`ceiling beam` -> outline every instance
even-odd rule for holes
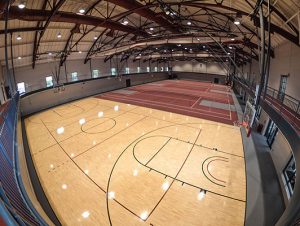
[[[170,22],[162,16],[157,14],[150,9],[148,8],[143,8],[144,5],[140,3],[135,0],[106,0],[109,2],[119,6],[128,10],[131,10],[138,9],[134,11],[137,14],[154,22],[163,27],[167,30],[171,31],[173,33],[178,33],[180,32],[177,26]]]
[[[80,29],[80,24],[76,24],[71,31],[64,48],[63,53],[61,56],[60,63],[61,67],[66,60],[68,55],[68,52],[71,51],[71,47],[70,50],[68,50],[68,49],[70,42],[71,41],[74,34],[74,33]],[[89,14],[102,0],[96,0],[86,11],[84,14],[85,15]]]
[[[22,28],[17,28],[9,29],[8,28],[7,33],[16,33],[27,32],[40,31],[43,29],[40,27],[26,27]],[[5,34],[5,30],[0,30],[0,35]]]
[[[8,2],[7,0],[5,1],[6,0],[1,0],[0,3],[0,14],[4,14],[2,13],[4,12]],[[14,0],[10,0],[9,3],[11,5],[16,1]]]
[[[41,32],[39,33],[38,31],[35,32],[35,36],[33,46],[32,64],[33,69],[35,66],[36,56],[40,42],[41,39],[43,34],[44,34],[45,26],[42,26],[42,22],[40,20],[37,24],[37,28],[41,28]],[[45,10],[47,6],[48,0],[44,0],[43,7],[42,5],[42,10]],[[38,38],[38,35],[40,34],[40,38]]]
[[[113,21],[109,19],[106,19],[93,16],[85,15],[80,15],[75,13],[67,12],[62,12],[60,11],[53,15],[51,21],[54,22],[60,22],[76,24],[90,25],[98,27],[110,28],[109,29],[122,31],[128,33],[132,33],[137,34],[143,36],[149,36],[146,32],[138,30],[134,27],[128,25],[126,26],[118,22]],[[9,15],[9,19],[15,19],[27,21],[46,21],[49,17],[51,15],[51,11],[47,10],[27,9],[20,10],[16,7],[11,7],[10,13]],[[4,16],[0,14],[0,20],[4,20]]]

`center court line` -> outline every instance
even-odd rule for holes
[[[175,181],[176,181],[179,174],[184,166],[192,151],[200,135],[201,131],[200,129],[199,132],[189,152],[181,166],[174,178],[170,185],[161,198],[151,211],[145,220],[146,221],[152,214],[163,199],[168,192]]]
[[[134,110],[139,107],[134,107],[136,108],[126,111],[122,111],[122,113],[112,118],[106,118],[109,119],[114,119],[129,112]],[[50,133],[52,136],[52,132],[56,131],[54,130],[50,130],[47,126],[45,122],[41,119],[40,120],[41,122]],[[69,137],[58,142],[59,143],[60,143],[69,139],[81,133],[85,133],[82,131],[79,132]],[[54,144],[52,145],[51,145],[33,154],[34,155],[44,151],[58,144]],[[76,122],[76,124],[78,120],[77,120],[67,125],[67,126],[71,125]],[[109,120],[105,120],[106,123]],[[53,140],[57,141],[56,139]],[[94,147],[96,146],[95,144]]]
[[[75,158],[79,156],[77,156],[73,158],[71,158],[60,144],[51,133],[50,133],[53,138],[57,143],[63,151],[67,156],[74,164],[83,174],[85,176],[97,187],[103,192],[107,194],[107,190],[106,192],[105,189],[104,189],[93,180],[90,176],[86,174],[82,168],[76,163]],[[124,205],[118,201],[114,198],[113,200],[119,204],[121,206],[131,213],[137,217],[140,217],[137,215],[132,211]],[[130,126],[126,128],[124,129],[126,129],[143,120],[147,118],[148,117],[143,117],[143,118],[134,123]],[[47,128],[48,132],[50,132],[49,130],[44,123],[43,123],[46,128]],[[106,199],[107,199],[107,195],[106,195]]]
[[[167,145],[172,138],[170,137],[163,145],[153,156],[149,159],[145,165],[147,166],[159,152]]]

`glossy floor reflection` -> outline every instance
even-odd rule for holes
[[[246,186],[244,156],[240,128],[223,124],[177,114],[126,104],[91,97],[70,103],[33,115],[25,120],[26,129],[31,152],[36,169],[47,197],[56,214],[63,225],[124,225],[128,226],[137,225],[190,225],[243,225],[246,200]]]

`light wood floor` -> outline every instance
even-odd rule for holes
[[[182,115],[94,98],[91,97],[53,108],[49,110],[33,115],[25,120],[27,135],[32,156],[35,166],[46,195],[57,216],[63,225],[105,225],[126,226],[143,225],[164,226],[185,225],[189,226],[244,225],[244,220],[246,197],[246,186],[244,156],[240,129],[236,127]]]

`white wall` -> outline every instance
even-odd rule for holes
[[[269,86],[277,90],[279,89],[280,80],[280,76],[289,74],[287,83],[286,94],[295,97],[296,99],[300,99],[300,48],[294,44],[290,42],[286,42],[279,46],[274,49],[275,58],[271,58],[270,72],[268,86]],[[251,74],[251,81],[255,77],[258,83],[260,78],[259,73],[259,64],[257,61],[253,61],[252,65],[248,64],[244,66],[243,71],[240,67],[241,72],[242,70],[245,78],[247,73]]]
[[[220,64],[216,63],[202,63],[190,61],[189,62],[183,61],[173,61],[172,64],[173,71],[188,72],[193,72],[206,73],[217,74],[226,75],[227,73],[227,72]]]
[[[26,92],[28,92],[42,88],[46,87],[45,77],[52,75],[54,79],[58,66],[58,62],[50,61],[47,63],[37,64],[34,71],[31,66],[27,66],[15,68],[16,83],[24,82],[26,86]],[[106,76],[111,74],[111,67],[117,67],[116,61],[117,60],[113,59],[110,64],[110,61],[104,62],[103,58],[91,59],[91,63],[84,64],[82,59],[80,60],[74,60],[66,61],[66,67],[62,66],[60,69],[60,83],[66,82],[66,80],[71,81],[71,73],[76,71],[78,74],[78,79],[81,80],[91,78],[91,70],[96,69],[100,70],[100,76]],[[173,71],[179,71],[207,73],[226,75],[226,71],[218,64],[213,63],[201,64],[197,62],[187,62],[175,61],[170,63],[173,68]],[[137,67],[139,66],[142,72],[146,72],[146,70],[149,65],[149,61],[138,60],[134,62],[130,58],[126,64],[126,61],[118,62],[118,67],[120,68],[121,74],[125,74],[125,67],[129,67],[131,73],[137,73]],[[166,63],[151,63],[150,69],[153,73],[156,66],[158,71],[161,71],[161,67],[167,68],[168,64]]]
[[[290,146],[283,134],[282,134],[280,130],[279,130],[274,141],[273,146],[272,144],[271,154],[275,168],[276,169],[282,192],[286,206],[288,204],[288,200],[286,192],[284,187],[284,183],[282,177],[282,175],[283,171],[292,155],[292,151]]]
[[[168,78],[168,73],[145,73],[143,74],[134,74],[123,76],[120,78],[111,78],[111,77],[80,82],[74,83],[67,85],[59,90],[55,88],[48,89],[40,92],[30,94],[21,98],[20,107],[22,116],[24,116],[61,104],[85,97],[109,91],[126,87],[126,79],[130,79],[132,85],[136,85],[146,83],[163,80]]]
[[[276,89],[279,89],[280,77],[281,75],[285,75],[289,74],[287,85],[286,94],[290,95],[300,100],[300,48],[294,44],[290,42],[286,42],[275,49],[275,58],[271,62],[270,72],[269,85],[270,86]]]

